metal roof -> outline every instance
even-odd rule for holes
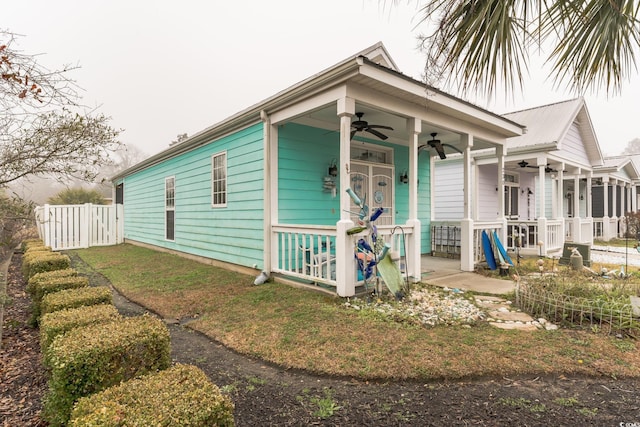
[[[527,126],[527,132],[521,136],[508,139],[508,152],[513,152],[531,148],[537,145],[548,149],[549,145],[555,145],[558,150],[562,150],[562,142],[574,122],[578,127],[586,152],[593,166],[602,165],[602,155],[584,99],[581,97],[556,103],[523,110],[504,114],[504,117]]]

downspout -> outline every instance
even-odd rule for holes
[[[259,285],[264,283],[269,280],[271,270],[272,242],[272,220],[271,197],[271,125],[270,117],[265,110],[261,110],[260,115],[263,125],[263,151],[264,155],[263,170],[263,183],[264,187],[263,194],[263,251],[263,267],[261,272],[255,279],[254,284]]]

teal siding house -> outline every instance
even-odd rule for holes
[[[113,177],[116,201],[124,206],[124,236],[127,241],[203,259],[228,268],[253,271],[328,289],[342,296],[353,296],[360,282],[355,255],[356,241],[368,232],[357,234],[346,233],[359,223],[359,210],[345,190],[349,188],[368,204],[370,213],[381,207],[382,213],[375,223],[379,234],[414,281],[421,278],[421,255],[431,250],[430,230],[432,181],[431,174],[432,157],[440,154],[427,142],[436,138],[469,158],[473,150],[503,147],[507,138],[522,134],[522,126],[428,86],[401,73],[383,45],[379,43],[295,85],[212,126]]]

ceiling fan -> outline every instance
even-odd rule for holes
[[[529,163],[524,160],[521,161],[517,163],[519,167],[523,168],[527,167],[535,169],[538,169],[538,166],[530,166]],[[545,169],[545,173],[554,173],[558,171],[554,169],[549,165],[546,165]]]
[[[459,149],[454,146],[450,144],[442,143],[440,140],[436,139],[437,133],[433,132],[431,135],[433,139],[428,141],[427,140],[427,145],[423,145],[418,147],[418,151],[423,148],[427,146],[434,148],[441,159],[446,159],[446,154],[444,151],[445,146],[450,148],[459,153],[462,153]]]
[[[382,129],[393,130],[393,128],[388,126],[382,125],[371,125],[366,121],[362,120],[364,113],[362,112],[356,112],[357,120],[352,122],[351,125],[352,129],[351,134],[351,139],[353,138],[356,132],[360,132],[364,131],[372,134],[385,141],[388,137],[375,129]]]

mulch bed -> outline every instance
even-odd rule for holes
[[[175,362],[196,364],[219,386],[231,396],[236,406],[235,417],[237,426],[439,426],[443,425],[480,426],[510,425],[525,426],[570,425],[619,425],[623,423],[640,423],[640,379],[542,377],[538,378],[498,378],[460,382],[430,383],[365,382],[347,378],[326,378],[284,369],[236,353],[184,325],[168,323],[172,336],[172,356]],[[46,380],[40,361],[37,331],[27,325],[30,301],[24,291],[25,283],[20,272],[20,254],[15,254],[10,268],[8,291],[13,301],[5,313],[3,346],[0,365],[0,426],[46,426],[39,416],[42,397],[46,389]],[[114,292],[114,303],[124,315],[137,315],[147,311]],[[110,285],[107,279],[83,265],[81,271],[88,272],[92,285]],[[74,265],[79,266],[83,261],[73,256]]]

